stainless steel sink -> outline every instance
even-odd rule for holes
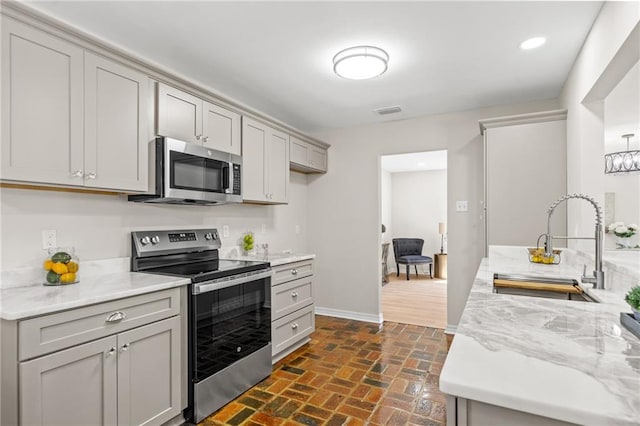
[[[582,290],[577,280],[573,279],[553,278],[535,276],[512,274],[505,274],[495,273],[493,279],[493,284],[494,292],[502,294],[506,294],[568,300],[573,301],[594,302],[598,302]]]

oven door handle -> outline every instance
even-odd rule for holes
[[[246,276],[240,278],[223,281],[216,281],[208,283],[200,283],[192,285],[192,294],[195,295],[234,286],[245,283],[271,277],[272,275],[272,271],[273,270],[269,269],[264,272],[259,273]]]

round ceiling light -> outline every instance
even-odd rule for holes
[[[345,49],[337,53],[333,59],[333,67],[334,71],[337,75],[346,79],[352,79],[356,80],[369,79],[383,74],[387,69],[389,55],[382,49],[371,46],[358,46]]]
[[[519,47],[523,50],[528,50],[537,48],[545,44],[546,42],[546,38],[544,37],[533,37],[522,42]]]

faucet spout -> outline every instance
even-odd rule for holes
[[[595,230],[594,236],[595,244],[595,268],[591,276],[587,276],[585,272],[582,277],[582,282],[593,284],[593,288],[604,289],[604,273],[602,269],[602,249],[603,245],[602,210],[594,198],[581,194],[567,194],[559,199],[551,205],[547,211],[548,216],[547,225],[547,230],[545,246],[545,255],[549,256],[553,256],[553,237],[551,233],[551,220],[554,210],[562,203],[570,199],[582,199],[590,203],[594,208],[596,213]],[[566,239],[572,239],[570,236]]]

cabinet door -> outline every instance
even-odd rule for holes
[[[202,134],[202,100],[192,95],[161,83],[158,83],[157,104],[158,115],[157,120],[157,134],[163,136],[169,137],[188,142],[201,144]]]
[[[165,320],[131,330],[118,335],[118,425],[160,425],[181,413],[181,364],[180,317],[176,316]]]
[[[86,186],[121,190],[142,191],[147,190],[148,140],[147,129],[148,77],[139,72],[88,52],[85,55],[85,160],[84,173]]]
[[[242,157],[243,161],[242,168],[242,184],[243,200],[250,201],[257,201],[262,202],[267,201],[267,195],[265,165],[266,152],[268,133],[270,129],[266,126],[253,120],[243,117],[242,122]]]
[[[241,116],[234,112],[230,111],[211,103],[203,101],[203,141],[205,146],[225,152],[241,155],[241,137],[240,133],[241,125]]]
[[[327,150],[321,148],[315,147],[311,147],[309,153],[309,166],[314,169],[321,171],[327,171]]]
[[[309,145],[305,142],[291,135],[290,140],[290,161],[305,167],[308,166],[308,157]]]
[[[73,172],[83,168],[83,50],[77,46],[4,17],[2,23],[2,156],[1,178],[7,180],[73,185],[83,185],[82,178],[73,176]]]
[[[29,361],[20,363],[19,369],[20,379],[20,412],[21,424],[30,426],[37,425],[115,425],[117,421],[117,393],[116,374],[117,366],[116,337],[112,336]]]
[[[269,201],[275,203],[288,203],[289,171],[289,136],[281,132],[271,129],[268,147],[267,148],[267,189]]]

